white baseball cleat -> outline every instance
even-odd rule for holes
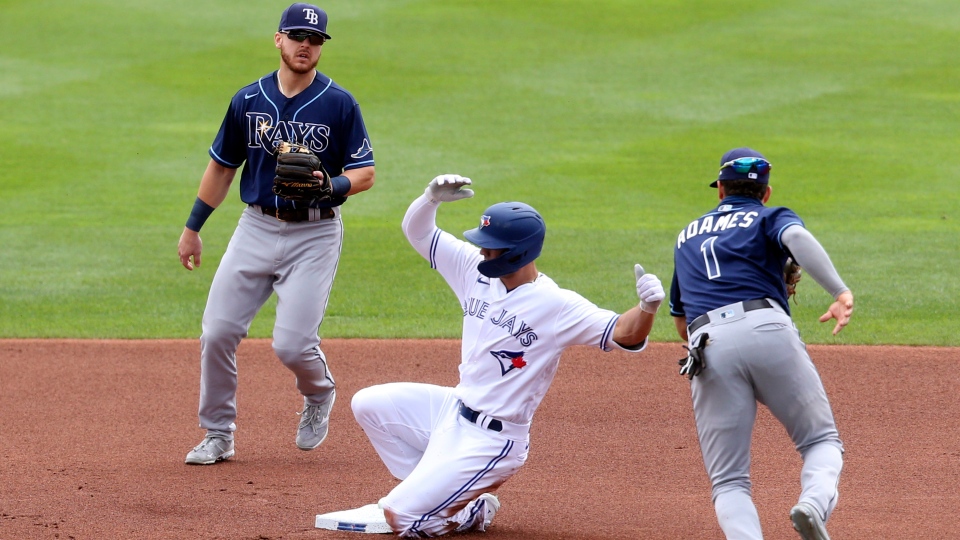
[[[498,498],[493,493],[483,493],[478,498],[478,504],[483,504],[483,510],[484,514],[482,526],[478,530],[484,531],[491,525],[494,518],[501,506]]]
[[[831,540],[826,530],[824,522],[819,513],[812,504],[801,502],[792,508],[790,515],[794,528],[799,534],[803,540]]]
[[[387,523],[382,509],[376,504],[369,504],[359,508],[316,515],[315,527],[321,529],[374,534],[393,534],[392,529]]]

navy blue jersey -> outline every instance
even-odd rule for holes
[[[240,194],[242,202],[269,207],[290,207],[296,205],[275,195],[272,190],[276,164],[276,147],[282,142],[305,144],[317,154],[330,176],[338,176],[345,170],[374,165],[373,153],[358,104],[351,94],[320,72],[316,72],[314,80],[308,88],[292,98],[285,97],[278,88],[276,71],[239,90],[232,99],[219,131],[209,151],[210,157],[225,167],[236,169],[244,165],[240,178]],[[343,197],[319,206],[338,206],[347,199]]]
[[[803,226],[802,220],[790,209],[782,207],[766,207],[757,199],[738,196],[730,196],[723,199],[717,208],[695,220],[680,232],[674,252],[674,271],[670,293],[670,311],[673,316],[685,316],[688,324],[697,317],[709,311],[735,302],[764,298],[773,298],[789,313],[786,290],[782,270],[789,253],[780,241],[782,232],[788,227],[795,225]]]

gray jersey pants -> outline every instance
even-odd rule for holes
[[[272,348],[282,363],[295,374],[297,387],[308,403],[321,403],[334,391],[334,381],[320,347],[318,331],[324,315],[339,260],[343,231],[338,208],[334,218],[318,221],[282,222],[248,207],[243,213],[213,280],[202,320],[200,398],[199,413],[200,426],[210,435],[233,436],[237,411],[236,397],[238,381],[236,351],[242,338],[246,336],[253,318],[272,293],[276,292],[278,298]]]
[[[764,404],[784,427],[803,459],[800,500],[813,504],[826,519],[836,506],[843,448],[822,382],[790,317],[771,299],[772,308],[744,312],[739,302],[710,312],[710,322],[689,336],[691,344],[703,331],[709,334],[709,342],[704,350],[706,369],[691,382],[693,407],[704,463],[712,485],[714,505],[720,525],[727,538],[762,539],[759,517],[752,501],[750,480],[751,440],[757,409],[757,402]]]

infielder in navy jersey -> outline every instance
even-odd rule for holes
[[[790,512],[794,527],[805,540],[829,540],[825,524],[837,503],[843,448],[822,382],[791,319],[783,269],[789,255],[835,299],[819,321],[837,320],[834,335],[849,323],[853,309],[853,295],[840,278],[829,257],[798,216],[788,208],[764,206],[771,196],[769,178],[772,165],[758,152],[749,148],[738,148],[723,154],[718,179],[710,185],[718,189],[720,205],[693,221],[679,233],[675,247],[675,268],[670,291],[670,309],[681,337],[688,340],[691,354],[681,372],[690,376],[693,407],[704,464],[712,484],[714,506],[720,526],[728,539],[762,539],[760,521],[751,497],[750,466],[751,438],[758,402],[764,404],[784,426],[803,460],[799,501]]]
[[[225,200],[237,169],[241,167],[239,194],[246,206],[212,283],[202,321],[199,421],[206,438],[185,456],[187,464],[212,464],[234,456],[237,379],[236,349],[262,304],[275,292],[278,297],[272,347],[282,363],[295,374],[297,388],[304,398],[295,444],[304,451],[318,447],[327,436],[329,415],[335,399],[335,384],[320,346],[319,331],[338,264],[343,236],[340,207],[348,197],[370,189],[374,183],[374,156],[358,104],[351,94],[316,69],[324,42],[332,38],[327,32],[327,14],[316,6],[297,2],[284,11],[273,41],[281,56],[280,68],[236,92],[209,152],[211,159],[200,183],[199,193],[178,245],[180,262],[189,270],[200,266],[202,246],[199,230],[211,212]],[[277,149],[283,142],[304,144],[319,158],[332,177],[333,199],[325,204],[299,205],[273,194]]]

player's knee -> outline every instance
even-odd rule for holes
[[[310,335],[305,335],[293,330],[278,326],[274,328],[272,346],[276,355],[285,366],[291,367],[312,362],[323,356],[319,349],[319,343],[316,334]]]
[[[204,318],[202,325],[202,333],[200,337],[201,346],[204,347],[216,348],[235,349],[243,338],[247,335],[246,328],[233,322],[221,319],[208,319]]]
[[[370,387],[359,390],[355,393],[351,401],[351,408],[357,422],[362,426],[369,426],[374,423],[373,420],[382,406],[382,400],[381,396],[375,389],[375,387]]]
[[[273,349],[280,362],[289,368],[293,368],[299,365],[307,362],[317,355],[312,351],[307,351],[290,349],[274,346]]]

